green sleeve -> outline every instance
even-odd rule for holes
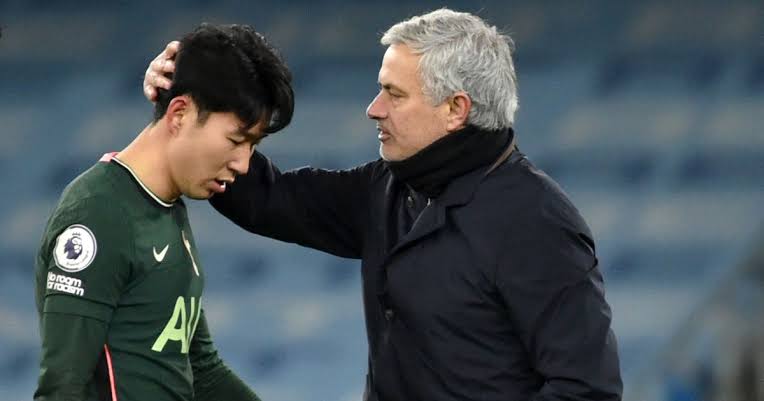
[[[94,372],[102,355],[112,313],[130,276],[132,249],[131,231],[124,214],[99,196],[79,200],[58,210],[49,222],[36,269],[36,291],[38,302],[41,348],[40,368],[37,388],[34,395],[35,401],[78,401],[89,399]]]
[[[240,378],[225,365],[218,355],[211,338],[204,313],[202,308],[199,322],[190,347],[189,354],[194,376],[194,383],[195,401],[261,401],[249,386],[244,383]]]
[[[107,324],[98,320],[81,316],[52,312],[44,312],[41,317],[40,328],[42,340],[41,362],[37,389],[34,395],[34,401],[80,401],[87,399],[88,384],[92,379],[97,364],[102,354],[107,330]],[[87,302],[76,298],[60,296],[52,296],[46,300],[46,304],[57,298],[81,304]]]
[[[48,304],[45,298],[55,295],[56,299],[71,298],[91,301],[84,303],[62,303],[54,306],[57,312],[73,314],[103,320],[102,311],[106,308],[114,308],[118,303],[121,295],[131,276],[134,250],[131,227],[124,213],[99,196],[80,200],[55,214],[47,229],[48,240],[43,245],[37,268],[37,292],[43,304]],[[78,308],[62,309],[73,304]]]

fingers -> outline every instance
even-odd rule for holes
[[[144,87],[149,87],[165,89],[169,89],[172,85],[171,79],[157,73],[153,70],[149,69],[146,73],[144,79]]]
[[[179,49],[180,43],[179,41],[170,41],[167,45],[163,52],[158,55],[157,58],[162,60],[159,64],[159,71],[163,73],[173,73],[175,70],[175,65],[174,58],[177,53]]]
[[[150,63],[144,75],[143,90],[145,96],[152,102],[156,100],[157,92],[157,88],[168,89],[172,86],[172,81],[163,75],[169,73],[174,73],[175,69],[175,63],[173,59],[179,50],[180,42],[176,41],[169,42],[164,50],[157,55]]]
[[[167,58],[174,58],[174,57],[177,53],[179,49],[180,43],[179,41],[172,41],[167,44],[167,45],[164,51],[165,55],[166,54]]]
[[[146,73],[148,81],[149,76],[153,81],[148,83],[168,90],[172,82],[163,75],[167,73],[174,73],[175,69],[175,63],[173,59],[178,51],[180,43],[177,41],[171,41],[166,47],[150,64]]]
[[[152,102],[155,102],[157,94],[155,89],[152,86],[148,85],[144,85],[143,89],[144,95],[146,98]]]
[[[174,60],[166,59],[162,63],[161,67],[161,71],[165,73],[174,73],[175,69],[175,64]]]
[[[153,74],[163,74],[163,67],[165,63],[165,59],[161,57],[163,55],[161,54],[151,62],[146,72],[146,76],[149,77]]]
[[[145,80],[155,88],[170,89],[172,85],[172,81],[168,78],[163,75],[157,73],[152,70],[148,78]]]
[[[143,91],[146,98],[152,102],[156,101],[157,92],[157,88],[168,89],[172,86],[172,81],[166,77],[158,74],[149,68],[146,73],[143,84]]]
[[[173,73],[175,70],[175,65],[174,61],[163,57],[163,53],[162,53],[150,63],[147,73],[150,71],[161,75],[167,73]]]

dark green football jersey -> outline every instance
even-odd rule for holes
[[[92,375],[87,384],[88,400],[131,401],[193,400],[194,380],[192,361],[204,359],[208,355],[216,355],[206,327],[201,305],[204,282],[204,273],[197,254],[184,203],[180,199],[170,204],[162,201],[148,190],[125,164],[108,155],[68,185],[48,222],[36,262],[36,304],[41,317],[46,313],[95,319],[107,325],[106,335]],[[46,350],[46,336],[56,336],[55,329],[41,328],[43,339],[42,384],[44,375],[67,366],[47,366],[46,356],[56,350]]]

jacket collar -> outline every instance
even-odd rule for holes
[[[516,150],[514,138],[502,154],[498,157],[496,161],[482,168],[478,168],[452,180],[446,187],[444,191],[438,198],[428,200],[428,204],[421,213],[408,233],[398,240],[390,253],[391,254],[419,239],[441,228],[446,223],[446,210],[450,207],[460,206],[470,202],[483,179],[502,163],[513,164],[525,156]],[[394,200],[389,198],[387,208],[394,208]],[[393,183],[392,179],[388,184],[388,190],[392,190]],[[388,216],[392,210],[387,210]]]
[[[504,163],[512,164],[524,156],[516,149],[516,141],[513,134],[509,143],[503,150],[501,154],[497,157],[488,165],[470,172],[453,180],[445,189],[440,198],[433,200],[444,207],[449,207],[462,205],[468,203],[474,195],[478,186],[487,175]]]
[[[468,125],[460,130],[448,134],[406,159],[399,161],[390,161],[386,163],[393,176],[399,181],[404,183],[416,192],[429,198],[438,198],[452,181],[470,172],[491,164],[504,150],[514,137],[512,129],[487,130],[472,125]]]

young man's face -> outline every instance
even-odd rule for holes
[[[223,193],[226,188],[226,183],[231,184],[237,175],[245,174],[248,170],[250,157],[255,145],[262,139],[264,123],[262,121],[248,130],[243,127],[243,123],[235,114],[228,112],[220,112],[210,113],[204,122],[200,122],[195,107],[191,107],[189,114],[183,118],[189,118],[181,125],[168,150],[168,158],[170,173],[177,188],[181,193],[192,199],[207,199],[216,193]]]
[[[449,107],[446,101],[433,107],[423,92],[418,72],[418,67],[421,56],[412,52],[407,45],[395,44],[388,47],[383,59],[378,78],[380,91],[367,108],[367,116],[377,121],[381,158],[390,161],[398,161],[408,158],[447,134],[447,119]]]

